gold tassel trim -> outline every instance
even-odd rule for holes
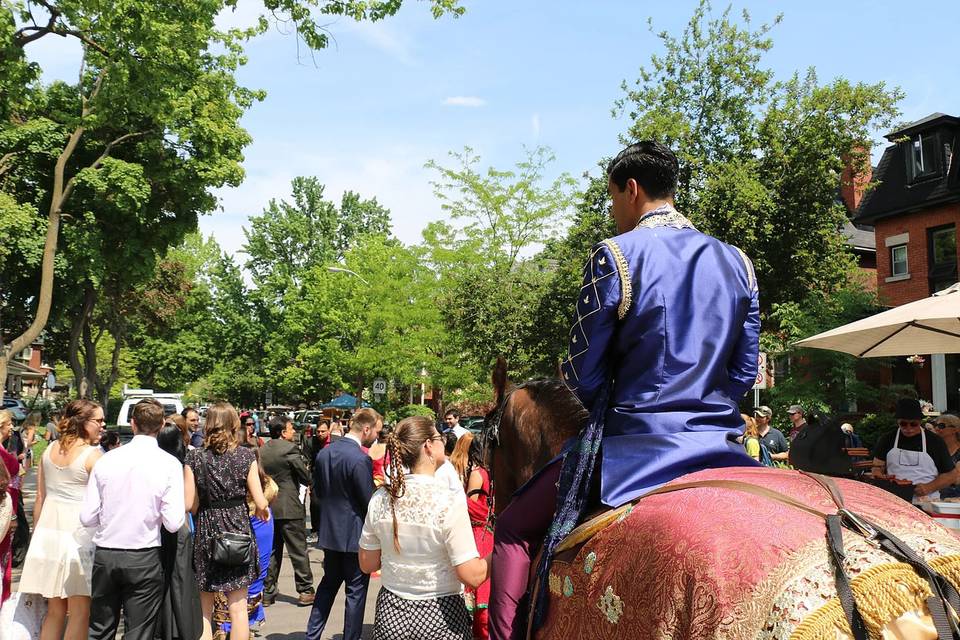
[[[611,239],[606,239],[603,242],[613,255],[616,265],[621,285],[621,299],[618,308],[618,317],[621,321],[625,318],[632,304],[632,282],[630,276],[629,265],[619,246]]]

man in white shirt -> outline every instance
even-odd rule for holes
[[[113,640],[116,634],[121,606],[124,612],[124,640],[152,640],[158,612],[162,601],[164,580],[160,556],[161,525],[169,532],[178,532],[185,522],[183,467],[175,458],[158,447],[156,437],[164,422],[163,406],[154,399],[144,399],[135,405],[130,419],[134,437],[128,445],[116,449],[103,456],[91,473],[80,515],[83,526],[97,528],[93,540],[96,545],[92,582],[89,640]]]
[[[452,409],[445,412],[444,421],[446,425],[444,432],[451,431],[456,435],[458,439],[470,432],[459,424],[460,413],[456,409]]]

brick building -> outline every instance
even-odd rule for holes
[[[895,306],[927,297],[958,282],[957,226],[960,222],[960,166],[957,155],[960,150],[960,118],[938,112],[886,135],[892,144],[886,148],[872,178],[878,183],[860,202],[854,224],[873,225],[875,232],[878,292],[885,304]],[[901,358],[897,359],[892,374],[892,382],[916,385],[922,398],[931,400],[939,411],[960,409],[960,354],[933,354],[924,369],[914,370]]]

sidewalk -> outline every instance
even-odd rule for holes
[[[260,637],[269,640],[301,640],[305,638],[306,627],[311,608],[299,606],[293,578],[292,566],[285,552],[278,585],[280,593],[274,605],[266,609],[266,621],[260,631]],[[341,588],[321,640],[342,640],[344,609],[344,595]],[[366,606],[365,622],[362,638],[369,640],[373,635],[373,623],[376,598],[380,588],[380,579],[374,578],[370,582]],[[24,478],[23,496],[28,518],[32,525],[32,509],[36,493],[36,471],[32,470]],[[323,551],[316,549],[309,549],[309,555],[314,578],[314,586],[318,584],[323,575],[322,563]],[[20,568],[13,568],[13,590],[16,591],[21,573]]]

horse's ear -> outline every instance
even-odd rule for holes
[[[492,375],[492,380],[496,401],[499,404],[503,397],[506,390],[507,382],[507,363],[504,357],[500,356],[497,359]]]

